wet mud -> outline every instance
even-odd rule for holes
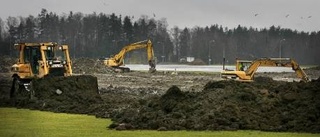
[[[0,75],[0,107],[13,107],[58,112],[84,114],[94,115],[103,118],[110,118],[114,121],[108,128],[120,130],[140,129],[167,130],[252,130],[275,131],[303,132],[320,133],[320,72],[318,68],[306,70],[307,74],[311,75],[313,80],[307,83],[299,82],[292,82],[276,81],[271,78],[276,76],[291,77],[296,77],[283,73],[267,73],[257,74],[255,82],[249,83],[245,83],[233,81],[222,81],[219,74],[186,72],[170,73],[172,72],[157,72],[152,74],[145,72],[115,73],[106,68],[96,60],[92,59],[80,59],[74,61],[73,64],[75,75],[69,78],[59,77],[47,77],[33,81],[34,98],[28,98],[14,99],[10,98],[10,90],[12,80],[10,76],[8,63],[1,68],[7,68]]]
[[[130,125],[130,129],[152,129],[157,130],[161,129],[172,130],[252,130],[275,131],[306,132],[320,132],[320,79],[307,83],[303,83],[293,82],[293,83],[273,81],[269,79],[260,78],[260,81],[251,83],[244,83],[232,81],[211,81],[206,84],[202,92],[182,92],[177,86],[172,86],[164,95],[151,99],[140,102],[138,109],[133,107],[125,109],[116,114],[113,118],[114,123],[109,128],[115,128],[124,123]]]

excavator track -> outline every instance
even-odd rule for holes
[[[110,67],[113,71],[117,73],[130,72],[130,68],[124,67]]]

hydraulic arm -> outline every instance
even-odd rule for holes
[[[243,67],[244,67],[243,64],[245,62],[237,61],[236,68],[236,70],[234,71],[223,70],[221,73],[221,77],[223,78],[227,78],[234,79],[241,81],[253,81],[255,72],[256,72],[259,67],[267,66],[270,67],[290,67],[296,72],[297,76],[298,77],[302,79],[302,80],[306,82],[310,80],[309,79],[305,72],[303,71],[297,62],[292,59],[288,58],[263,58],[252,61],[251,63],[248,67],[248,68],[244,70]],[[246,64],[248,62],[247,60]]]
[[[117,54],[112,57],[105,60],[104,59],[104,64],[109,67],[111,67],[119,71],[126,72],[131,70],[129,68],[119,67],[124,65],[124,60],[126,53],[138,49],[146,48],[147,54],[148,63],[150,67],[149,70],[150,72],[154,72],[156,71],[155,67],[155,63],[154,54],[153,48],[151,40],[146,40],[142,41],[130,44],[126,46]]]

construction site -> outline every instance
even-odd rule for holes
[[[0,107],[11,107],[56,112],[93,115],[100,118],[110,118],[114,122],[107,128],[121,130],[143,129],[160,130],[252,130],[320,133],[320,67],[302,69],[295,63],[281,65],[291,67],[298,73],[283,72],[256,73],[247,79],[241,79],[238,68],[233,72],[213,73],[209,72],[165,71],[157,71],[152,58],[148,58],[150,68],[149,71],[134,71],[117,67],[107,67],[106,60],[83,58],[75,59],[68,65],[70,59],[66,53],[67,58],[63,61],[51,60],[45,56],[46,52],[50,52],[52,48],[40,48],[43,62],[39,61],[40,68],[36,69],[38,74],[28,80],[22,78],[31,76],[21,69],[28,68],[33,76],[32,64],[21,61],[26,59],[20,57],[20,63],[14,65],[18,59],[10,57],[1,57],[0,96]],[[279,61],[261,59],[261,66],[279,66]],[[291,82],[274,80],[273,77],[296,78],[298,74],[301,80]],[[66,66],[60,76],[52,75],[53,70],[60,70],[56,66]],[[43,46],[46,44],[20,44],[19,49],[29,47]],[[231,79],[226,79],[221,75],[233,73]],[[63,47],[58,50],[67,51],[67,46]],[[148,54],[152,56],[152,51],[148,50]],[[56,44],[48,43],[49,47]],[[49,65],[48,70],[42,69]],[[13,74],[15,70],[19,72]]]
[[[233,0],[227,1],[196,1],[192,0],[160,1],[145,0],[133,1],[106,0],[92,1],[78,1],[49,0],[45,1],[1,1],[0,16],[0,136],[61,136],[156,137],[166,136],[170,137],[201,136],[237,137],[241,136],[252,137],[258,136],[279,137],[320,137],[320,9],[320,1],[313,0],[297,1],[286,0],[276,1]]]

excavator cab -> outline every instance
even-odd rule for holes
[[[236,71],[246,71],[249,67],[251,65],[252,61],[246,60],[238,60],[237,58],[236,63]]]

